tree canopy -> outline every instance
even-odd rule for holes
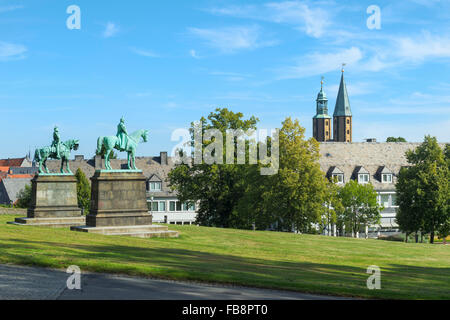
[[[396,186],[399,209],[397,215],[397,221],[401,230],[407,233],[415,232],[430,233],[430,242],[433,243],[435,235],[437,232],[441,235],[448,235],[450,230],[449,215],[449,183],[450,177],[449,173],[448,146],[443,150],[440,148],[435,137],[426,136],[423,143],[414,150],[409,150],[406,154],[410,167],[404,168],[400,171],[399,178]]]
[[[79,168],[78,168],[76,172],[75,176],[77,180],[77,192],[78,206],[83,209],[85,213],[89,212],[90,206],[91,191],[91,187],[89,182],[86,176],[83,171]]]

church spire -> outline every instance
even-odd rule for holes
[[[334,113],[334,117],[343,116],[352,116],[351,111],[350,103],[349,100],[346,85],[344,79],[344,68],[342,68],[342,73],[340,85],[336,102],[336,104]]]
[[[321,88],[316,100],[316,114],[313,118],[313,135],[316,140],[320,142],[323,142],[331,140],[331,116],[328,115],[328,100],[325,93],[323,89],[324,77],[322,77],[321,82]]]
[[[344,79],[344,64],[342,69],[342,73],[340,85],[337,98],[336,103],[333,119],[333,132],[334,130],[333,140],[337,142],[352,142],[352,136],[353,132],[352,127],[352,115],[348,95],[346,85]]]

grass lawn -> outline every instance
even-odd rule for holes
[[[66,229],[53,229],[7,225],[6,221],[13,221],[16,216],[0,216],[0,263],[6,263],[57,268],[65,268],[74,264],[86,271],[116,273],[172,279],[225,283],[323,294],[377,298],[412,299],[450,299],[450,246],[422,244],[409,244],[377,240],[352,239],[270,232],[260,232],[187,226],[170,225],[170,229],[180,231],[179,239],[144,239],[125,237],[111,237],[70,231]],[[381,290],[368,290],[365,283],[369,275],[365,272],[370,264],[381,267]]]

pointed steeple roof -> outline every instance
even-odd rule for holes
[[[336,103],[334,114],[334,117],[339,116],[352,116],[351,111],[350,103],[349,100],[346,85],[344,79],[344,70],[342,70],[342,73],[340,85],[337,98]]]

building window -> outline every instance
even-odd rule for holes
[[[195,211],[196,210],[196,206],[194,203],[189,206],[189,211]]]
[[[389,203],[389,194],[381,194],[380,201],[381,203],[380,204],[384,206],[386,208],[390,206]]]
[[[169,204],[169,211],[173,211],[171,212],[175,211],[176,207],[176,201],[170,201]]]
[[[182,211],[182,206],[181,202],[177,201],[176,202],[176,211]]]
[[[162,187],[162,183],[160,182],[150,182],[149,185],[149,190],[154,192],[161,191]]]
[[[347,134],[350,134],[350,132],[351,131],[347,130]]]
[[[335,177],[337,182],[339,184],[345,183],[344,182],[344,175],[342,174],[334,174],[332,175],[333,181]]]
[[[358,177],[358,182],[364,184],[364,183],[368,183],[369,181],[369,174],[359,174]]]
[[[382,174],[382,183],[392,183],[392,174]]]
[[[166,210],[166,202],[164,201],[160,201],[159,204],[159,211],[161,212],[165,212]]]
[[[398,206],[397,203],[397,198],[396,194],[392,194],[391,197],[391,205],[394,206]]]
[[[350,120],[348,118],[347,120],[347,124],[350,124]]]

